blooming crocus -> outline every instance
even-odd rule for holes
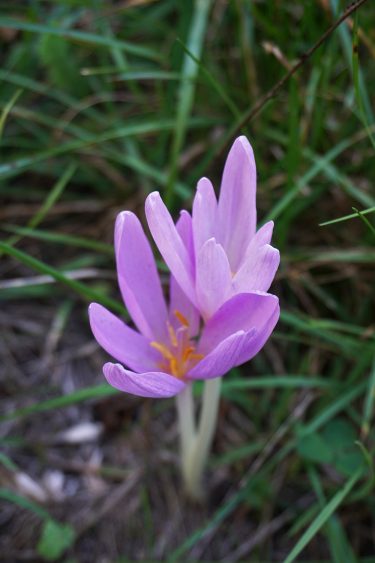
[[[278,299],[271,294],[255,292],[237,294],[221,305],[212,317],[201,326],[198,310],[189,298],[181,289],[174,276],[170,278],[169,307],[166,302],[150,245],[138,219],[132,212],[125,211],[119,214],[115,228],[115,249],[119,286],[127,309],[137,329],[132,328],[99,304],[91,304],[89,310],[91,328],[97,342],[120,363],[106,363],[103,369],[106,379],[113,387],[138,396],[159,398],[177,395],[191,382],[198,379],[208,379],[220,377],[232,368],[250,360],[262,347],[270,335],[278,319],[279,313]],[[189,215],[183,212],[175,228],[182,251],[193,265],[192,223]]]
[[[267,293],[279,263],[279,252],[270,245],[273,223],[269,222],[256,232],[256,170],[252,150],[246,138],[240,137],[234,143],[225,166],[219,200],[217,201],[213,187],[206,177],[199,181],[191,215],[184,210],[175,224],[157,192],[150,194],[146,202],[146,214],[151,233],[170,271],[168,303],[165,297],[150,244],[137,217],[128,210],[119,214],[115,228],[115,251],[119,284],[123,299],[135,329],[98,304],[91,304],[89,311],[91,328],[97,341],[118,363],[107,362],[103,369],[105,377],[113,387],[138,396],[160,398],[176,396],[181,437],[182,467],[186,488],[195,499],[202,494],[201,477],[215,428],[220,392],[220,378],[231,369],[248,361],[258,353],[272,332],[279,317],[278,297]],[[196,429],[191,383],[198,379],[205,380],[199,425]]]
[[[198,309],[205,320],[211,318],[220,307],[235,295],[244,293],[267,292],[275,275],[280,260],[279,251],[270,245],[273,229],[273,222],[269,221],[256,232],[256,167],[252,148],[246,137],[242,136],[235,140],[226,161],[218,201],[211,181],[204,177],[199,181],[193,203],[192,216],[192,228],[188,247],[184,244],[174,223],[158,192],[151,193],[146,200],[146,213],[149,227],[156,244],[172,274],[189,299]]]

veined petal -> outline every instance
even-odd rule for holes
[[[206,356],[186,375],[187,379],[209,379],[225,375],[229,370],[240,363],[239,360],[243,355],[245,350],[247,350],[251,341],[254,337],[255,330],[248,331],[250,332],[239,331],[233,334],[224,340],[213,350]]]
[[[237,359],[237,366],[242,364],[252,359],[263,347],[272,333],[279,319],[280,313],[279,304],[277,306],[272,314],[261,328],[257,330],[253,337],[243,348]]]
[[[272,237],[274,227],[274,223],[273,221],[269,221],[263,225],[255,234],[252,240],[259,246],[265,244],[270,244]]]
[[[138,218],[132,212],[124,211],[118,215],[115,228],[115,248],[119,283],[122,295],[129,312],[134,322],[142,334],[148,338],[163,341],[167,336],[167,330],[166,325],[168,317],[167,309],[152,250]]]
[[[125,369],[121,364],[106,363],[103,368],[103,372],[109,384],[119,390],[135,395],[143,397],[160,398],[165,398],[175,396],[183,390],[186,384],[182,380],[172,376],[163,372],[157,372],[135,373]]]
[[[258,332],[262,330],[269,320],[279,309],[278,298],[271,294],[256,292],[248,293],[237,294],[223,304],[213,317],[209,319],[204,328],[201,337],[198,351],[204,354],[208,353],[217,346],[222,341],[234,333],[241,331],[247,332],[254,329]]]
[[[209,319],[231,295],[232,278],[228,259],[222,246],[216,242],[215,238],[210,238],[203,246],[200,250],[197,256],[196,281],[196,291],[198,308],[205,319]]]
[[[179,218],[176,224],[176,229],[182,240],[188,253],[190,263],[190,267],[194,278],[195,274],[195,253],[194,246],[193,233],[192,218],[188,211],[182,210],[180,214]]]
[[[217,212],[217,201],[213,186],[207,178],[202,178],[198,183],[195,198],[194,196],[192,215],[193,227],[194,245],[196,254],[197,254],[206,241],[215,236],[215,232]]]
[[[195,297],[193,275],[193,266],[188,252],[175,226],[171,217],[158,192],[153,192],[147,197],[145,205],[146,215],[150,231],[159,250],[174,277],[191,301],[195,304]]]
[[[266,244],[255,250],[253,254],[244,262],[236,274],[233,278],[233,285],[235,293],[257,291],[267,291],[269,288],[274,278],[280,262],[280,252],[269,244]]]
[[[150,341],[146,338],[129,327],[122,321],[102,306],[96,303],[92,303],[89,308],[89,316],[91,329],[97,341],[103,349],[117,360],[123,363],[133,370],[137,372],[147,371],[155,368],[159,358],[157,351],[150,346]]]
[[[262,246],[271,243],[272,233],[273,235],[274,221],[269,221],[260,228],[255,234],[250,241],[247,248],[242,260],[241,264],[239,264],[238,269]]]
[[[196,336],[199,330],[199,312],[179,286],[172,274],[170,277],[170,322],[176,331],[181,325],[181,320],[175,315],[181,313],[188,323],[189,335],[192,337]],[[176,228],[188,250],[194,254],[194,249],[192,245],[191,216],[186,212],[182,212],[178,221],[177,220]]]
[[[236,139],[228,155],[224,169],[218,205],[217,238],[226,252],[233,272],[237,271],[249,243],[255,233],[256,225],[256,166],[252,148],[246,137],[242,136]]]

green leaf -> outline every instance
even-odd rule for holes
[[[356,430],[350,421],[339,418],[328,423],[321,433],[323,439],[327,446],[332,449],[333,457],[332,463],[336,470],[345,476],[349,476],[364,465],[364,459],[362,454],[355,443],[358,438]]]
[[[304,437],[300,439],[297,445],[297,450],[302,458],[309,461],[320,463],[327,463],[331,462],[332,458],[332,451],[329,446],[319,434],[314,433]]]
[[[332,448],[337,451],[354,443],[357,438],[357,435],[355,429],[351,423],[347,420],[342,418],[338,418],[328,423],[322,432],[323,439],[325,440],[327,444],[331,444]]]
[[[53,561],[59,558],[64,552],[68,548],[74,543],[75,537],[75,530],[68,524],[62,524],[52,519],[49,519],[45,521],[42,531],[41,537],[38,543],[37,548],[38,553],[45,559],[49,561]]]

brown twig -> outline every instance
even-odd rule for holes
[[[323,34],[312,47],[302,54],[298,60],[282,78],[245,113],[231,132],[231,138],[237,134],[241,130],[243,126],[249,122],[261,111],[265,104],[277,95],[279,91],[284,85],[297,71],[314,53],[325,41],[333,32],[337,27],[368,0],[357,0],[349,5],[342,14]]]

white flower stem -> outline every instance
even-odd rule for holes
[[[220,395],[221,378],[210,379],[205,381],[203,394],[199,428],[187,458],[187,467],[185,468],[184,475],[186,489],[190,497],[196,500],[202,500],[204,496],[202,481],[203,473],[212,443],[216,427]]]
[[[176,396],[176,401],[178,417],[180,438],[181,463],[184,482],[186,483],[188,478],[187,473],[189,466],[189,460],[195,439],[196,434],[195,427],[195,422],[194,407],[192,389],[192,384],[188,383],[183,391]]]

